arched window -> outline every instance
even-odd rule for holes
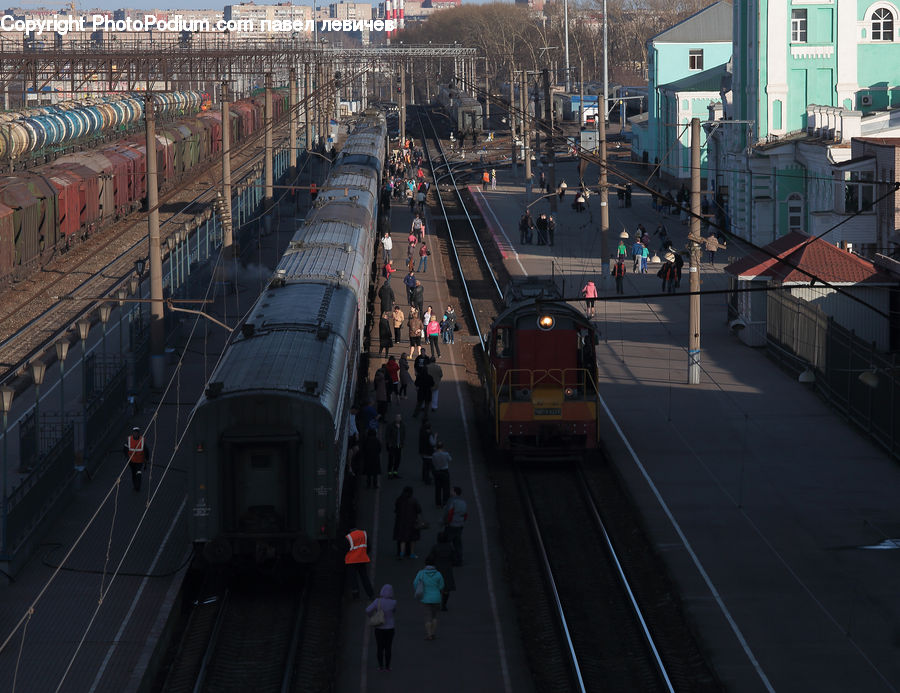
[[[887,8],[881,7],[876,9],[872,12],[871,19],[871,40],[876,41],[893,41],[894,33],[894,16],[891,10]]]
[[[788,213],[788,229],[790,232],[797,231],[803,231],[803,226],[804,206],[802,196],[796,193],[792,193],[787,199]]]

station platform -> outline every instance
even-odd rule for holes
[[[628,257],[624,300],[598,301],[596,315],[602,333],[598,356],[603,409],[602,443],[642,511],[647,528],[678,589],[697,638],[726,689],[733,692],[782,691],[808,692],[893,691],[900,689],[900,657],[897,652],[900,597],[895,584],[900,561],[900,468],[882,451],[809,390],[756,350],[742,344],[727,326],[724,294],[701,299],[701,383],[687,386],[688,296],[642,298],[661,291],[655,265],[647,274],[633,274]],[[602,297],[614,295],[613,278],[600,276],[599,195],[589,198],[589,209],[579,215],[570,206],[579,179],[575,163],[560,163],[556,180],[567,179],[568,192],[558,211],[555,246],[520,245],[517,224],[525,206],[536,199],[507,168],[497,168],[498,189],[472,192],[504,254],[509,273],[564,277],[566,295],[576,296],[588,278],[595,282]],[[676,247],[684,247],[688,227],[652,209],[649,195],[635,189],[632,207],[620,208],[614,194],[611,198],[609,252],[613,255],[621,230],[633,233],[640,222],[651,233],[663,222]],[[730,242],[710,266],[704,251],[700,289],[726,289],[726,258],[744,255],[742,244]],[[613,162],[635,177],[646,178],[645,167]],[[532,205],[532,217],[549,210],[548,200]],[[596,187],[598,170],[591,166],[584,179]],[[687,290],[687,271],[680,291]]]
[[[80,693],[105,691],[123,693],[153,690],[153,682],[146,676],[173,608],[177,608],[181,583],[192,553],[187,531],[187,470],[176,454],[193,408],[229,334],[224,329],[188,315],[169,344],[173,349],[166,371],[167,388],[152,394],[107,451],[92,477],[82,473],[62,516],[49,527],[36,553],[10,583],[0,588],[0,690],[30,693],[53,691]],[[279,206],[271,233],[252,234],[259,240],[244,248],[237,266],[237,282],[213,283],[205,311],[232,327],[258,297],[296,227],[298,217],[291,203]],[[132,424],[142,427],[153,456],[145,472],[140,493],[133,490],[130,474],[126,469],[118,485],[115,480],[125,466],[122,448]],[[42,396],[57,399],[60,391],[49,370]],[[115,318],[109,323],[108,345],[118,344],[120,323]],[[319,181],[327,168],[322,160],[312,159]],[[100,349],[98,329],[94,331],[88,349]]]
[[[392,584],[398,604],[391,671],[378,671],[373,629],[366,625],[365,607],[371,603],[364,593],[356,600],[346,601],[337,689],[341,693],[417,690],[423,688],[436,693],[455,693],[459,691],[526,692],[534,690],[521,644],[514,604],[510,598],[508,578],[503,573],[500,531],[493,502],[493,492],[484,470],[484,451],[480,447],[467,390],[466,369],[456,349],[472,347],[458,339],[455,345],[443,345],[437,361],[443,371],[437,411],[429,411],[430,424],[451,455],[450,485],[461,487],[468,510],[468,519],[462,536],[464,565],[454,568],[455,591],[451,593],[447,612],[439,612],[435,641],[425,641],[423,606],[415,599],[413,583],[442,526],[443,511],[435,505],[434,486],[423,484],[418,439],[422,416],[413,417],[416,399],[415,389],[410,386],[408,397],[390,405],[385,419],[391,421],[400,413],[407,429],[399,472],[402,478],[390,479],[383,473],[377,490],[366,489],[362,477],[359,481],[359,526],[368,532],[369,573],[376,596],[384,584]],[[394,504],[405,486],[411,486],[428,525],[414,548],[418,558],[397,559],[397,543],[392,540]],[[441,245],[435,241],[431,219],[426,222],[426,244],[433,250],[426,271],[416,275],[425,289],[425,305],[442,312],[449,302]],[[406,205],[394,204],[391,215],[394,265],[399,268],[390,283],[406,318],[409,310],[404,284],[406,247],[413,216]],[[370,376],[386,359],[378,356],[378,329],[375,325],[372,338]],[[401,353],[409,354],[408,333],[404,322],[401,344],[389,350],[398,360]],[[382,471],[387,472],[386,454],[382,454]]]

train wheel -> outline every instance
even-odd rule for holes
[[[320,553],[320,548],[319,543],[304,537],[296,540],[293,545],[292,550],[292,556],[297,563],[306,564],[313,563],[318,560]]]

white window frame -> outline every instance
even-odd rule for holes
[[[805,206],[803,198],[799,193],[793,193],[787,197],[787,208],[788,232],[792,232],[796,231],[803,232],[804,228],[803,220],[804,216]],[[797,218],[797,224],[792,223],[792,218]]]
[[[703,71],[704,53],[703,49],[689,49],[689,69],[692,70]],[[699,65],[695,64],[699,61]]]
[[[868,16],[870,25],[869,32],[869,40],[880,43],[894,41],[894,36],[896,29],[897,16],[893,9],[884,5],[880,5],[872,7]],[[876,17],[877,13],[882,13],[887,16]],[[885,28],[885,24],[889,24],[889,28]],[[876,30],[878,34],[876,37]]]
[[[808,16],[806,8],[802,9],[791,9],[791,43],[795,43],[804,44],[808,42]]]

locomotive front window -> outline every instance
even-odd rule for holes
[[[500,327],[495,332],[494,355],[499,358],[509,358],[512,354],[510,332],[510,328],[506,327]]]

